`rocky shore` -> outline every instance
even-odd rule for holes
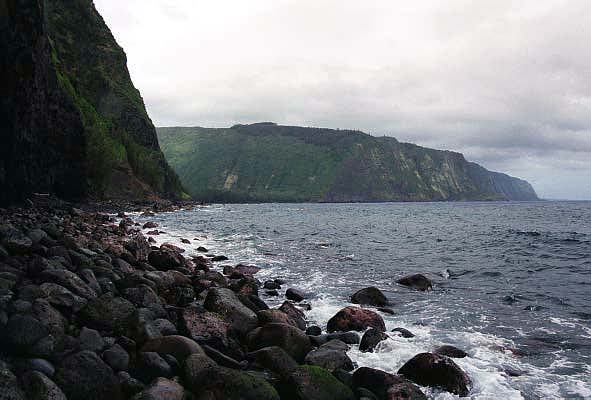
[[[412,333],[400,327],[389,333],[380,314],[392,312],[388,300],[378,288],[370,287],[352,294],[351,302],[358,305],[344,307],[329,320],[327,326],[311,326],[306,319],[306,295],[278,277],[264,282],[258,281],[256,265],[225,265],[226,257],[203,251],[203,255],[186,257],[183,250],[171,244],[156,246],[154,240],[141,234],[142,226],[121,212],[116,216],[100,212],[107,207],[99,204],[83,209],[55,200],[28,202],[25,207],[0,210],[0,399],[141,400],[223,399],[272,400],[427,399],[421,387],[432,387],[466,397],[472,385],[470,378],[452,359],[467,354],[450,346],[444,346],[431,353],[421,353],[406,362],[396,375],[367,367],[358,368],[347,354],[350,346],[358,343],[361,351],[371,351],[389,335],[412,337]],[[430,290],[431,282],[421,274],[402,278],[398,282],[412,290]],[[259,297],[259,292],[277,296],[287,287],[285,302],[272,309]],[[144,210],[147,216],[150,212],[175,209],[172,204]]]

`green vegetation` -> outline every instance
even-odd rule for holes
[[[158,134],[162,149],[168,161],[178,174],[182,182],[194,198],[210,201],[231,202],[289,202],[324,201],[350,202],[365,201],[430,201],[453,200],[536,200],[536,194],[528,183],[506,175],[490,172],[476,164],[467,162],[460,153],[434,150],[399,142],[392,138],[378,138],[356,131],[281,126],[270,123],[238,125],[228,129],[190,128],[158,128]]]
[[[79,111],[84,128],[84,136],[86,141],[87,175],[89,187],[93,196],[145,196],[150,190],[168,197],[180,197],[184,195],[178,178],[167,164],[159,148],[155,129],[147,114],[143,101],[138,90],[134,87],[127,70],[125,54],[116,42],[108,28],[90,0],[49,0],[47,4],[48,25],[52,49],[51,58],[61,87],[69,96]]]

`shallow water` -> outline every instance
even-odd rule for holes
[[[416,353],[432,350],[442,344],[452,344],[468,352],[470,357],[456,361],[470,376],[475,384],[470,395],[475,399],[591,399],[591,202],[540,202],[536,203],[427,203],[215,205],[139,219],[156,221],[167,234],[154,237],[160,242],[167,241],[181,245],[179,238],[198,239],[183,247],[195,254],[197,246],[206,246],[212,253],[228,255],[230,263],[247,262],[263,267],[258,279],[281,277],[288,280],[288,285],[304,289],[311,294],[309,319],[324,327],[331,316],[346,305],[351,294],[359,288],[374,285],[382,289],[394,304],[395,316],[383,315],[388,329],[404,326],[417,336],[408,340],[393,335],[373,353],[362,353],[354,348],[349,353],[359,366],[369,366],[395,372]],[[394,283],[402,275],[417,272],[427,273],[436,283],[435,291],[427,293],[413,292]],[[448,393],[426,390],[434,399],[455,398]],[[269,303],[280,301],[265,297]]]

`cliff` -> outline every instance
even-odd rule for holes
[[[159,138],[165,155],[193,197],[213,201],[283,201],[304,202],[308,201],[335,202],[491,200],[538,200],[537,196],[530,183],[501,173],[489,171],[477,164],[467,161],[461,153],[435,150],[400,142],[393,138],[371,136],[358,131],[280,126],[269,122],[250,125],[237,125],[229,129],[188,128],[158,128]]]
[[[126,56],[90,0],[0,0],[0,46],[3,56],[0,62],[0,125],[2,145],[0,149],[0,204],[22,199],[32,192],[52,193],[67,199],[103,198],[143,199],[180,196],[182,192],[179,180],[167,164],[160,150],[155,130],[139,93],[131,81],[126,65]]]

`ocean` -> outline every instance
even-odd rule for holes
[[[474,384],[471,394],[472,399],[591,399],[591,202],[460,202],[452,203],[292,204],[211,205],[148,217],[137,217],[140,222],[152,220],[166,233],[154,237],[159,243],[170,242],[186,249],[188,254],[198,254],[196,247],[205,246],[211,254],[224,254],[230,259],[217,265],[244,263],[257,265],[263,269],[255,276],[261,280],[279,278],[287,280],[279,298],[260,296],[271,305],[281,304],[285,288],[294,287],[307,291],[312,308],[307,314],[308,321],[325,329],[329,318],[348,304],[351,294],[366,286],[378,286],[391,301],[395,315],[381,314],[389,331],[397,327],[404,327],[417,335],[409,340],[392,334],[372,353],[361,353],[354,345],[348,354],[358,366],[368,366],[394,372],[417,353],[433,350],[440,345],[451,344],[467,352],[469,357],[455,360],[470,376]],[[416,292],[396,284],[397,279],[410,273],[424,273],[434,281],[434,291]],[[456,397],[442,391],[423,389],[433,399],[451,399]],[[191,244],[182,244],[180,238],[191,239]]]

